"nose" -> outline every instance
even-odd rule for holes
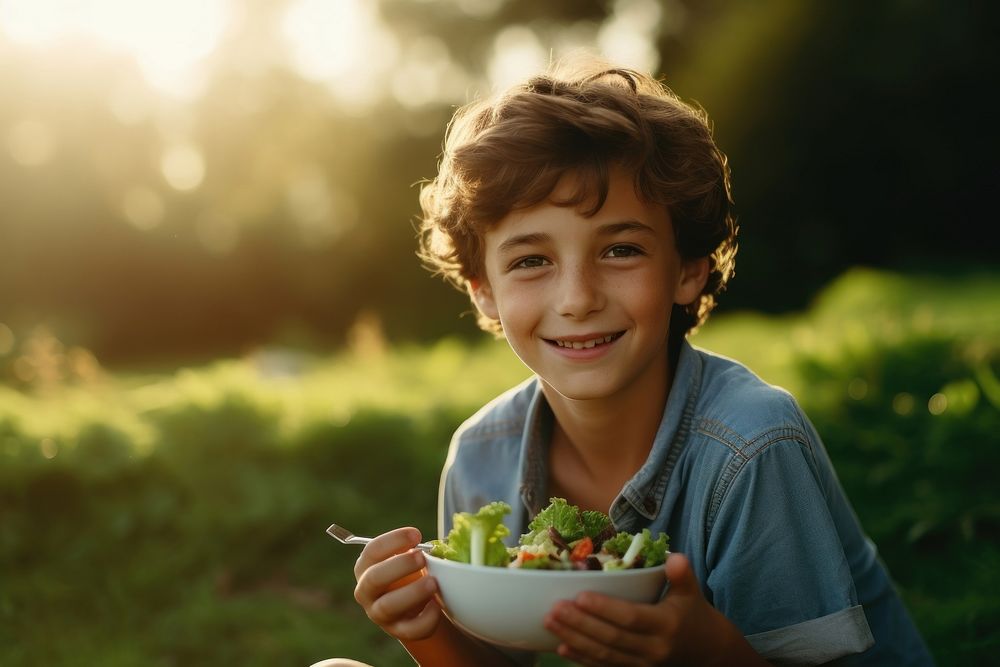
[[[605,304],[605,296],[599,275],[596,269],[585,264],[579,264],[565,267],[559,272],[557,285],[555,285],[555,308],[560,315],[576,319],[582,319],[593,313],[601,310]]]

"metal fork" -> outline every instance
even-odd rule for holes
[[[374,538],[358,536],[347,529],[332,523],[326,531],[327,533],[342,543],[347,544],[356,544],[365,545]],[[415,547],[422,551],[429,552],[433,546],[428,543],[419,543]]]

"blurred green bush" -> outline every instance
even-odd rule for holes
[[[917,335],[894,344],[876,342],[866,349],[845,351],[837,360],[802,360],[802,377],[815,391],[810,410],[859,516],[889,565],[919,626],[942,664],[980,664],[1000,646],[1000,599],[996,594],[1000,562],[1000,502],[993,463],[1000,437],[1000,382],[997,378],[998,340],[995,333],[992,342]]]
[[[352,597],[355,550],[337,545],[322,532],[332,520],[372,534],[407,523],[433,535],[438,472],[453,428],[486,400],[528,374],[500,341],[472,345],[446,340],[434,346],[359,351],[332,359],[310,359],[278,351],[165,375],[114,375],[36,392],[0,386],[0,663],[7,665],[306,665],[325,656],[350,655],[381,666],[410,664],[402,650],[365,618]],[[1000,604],[994,594],[1000,569],[1000,501],[991,477],[1000,424],[1000,276],[973,276],[949,281],[854,271],[830,287],[807,314],[777,319],[748,314],[716,318],[694,338],[694,343],[744,360],[766,379],[794,390],[825,439],[841,479],[941,665],[985,663],[1000,646]]]

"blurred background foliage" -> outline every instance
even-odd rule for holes
[[[731,165],[742,233],[737,276],[696,343],[739,359],[799,396],[823,434],[846,487],[941,665],[985,664],[997,651],[1000,505],[993,487],[1000,403],[1000,274],[993,237],[997,134],[990,92],[998,55],[991,39],[998,13],[993,3],[890,0],[875,3],[721,0],[171,0],[0,0],[0,664],[299,664],[342,653],[383,665],[408,664],[399,648],[366,620],[351,598],[353,552],[335,546],[320,532],[332,519],[371,533],[409,522],[432,534],[437,475],[451,430],[475,408],[527,374],[503,345],[477,332],[465,297],[428,276],[414,255],[418,184],[433,175],[445,124],[456,106],[533,72],[554,58],[583,49],[661,76],[678,94],[707,108]]]
[[[164,372],[111,372],[27,391],[0,385],[0,662],[5,665],[240,665],[307,664],[324,657],[346,654],[380,666],[411,664],[398,644],[370,623],[352,599],[354,550],[335,543],[322,532],[331,520],[373,534],[405,524],[434,536],[437,479],[453,429],[484,402],[528,375],[502,341],[443,338],[433,344],[382,346],[360,337],[339,353],[320,356],[272,351]],[[797,315],[721,314],[695,336],[694,343],[746,361],[757,373],[796,392],[824,438],[842,482],[940,665],[990,664],[1000,644],[1000,599],[995,594],[1000,557],[1000,508],[994,465],[1000,421],[1000,282],[996,274],[957,278],[907,276],[853,269],[820,293],[814,307]]]
[[[584,48],[661,75],[682,97],[705,105],[716,122],[718,141],[730,157],[743,236],[737,277],[720,308],[782,312],[802,308],[820,287],[851,265],[956,271],[995,262],[995,248],[983,241],[992,213],[996,133],[986,82],[998,59],[988,37],[995,11],[989,3],[945,3],[916,0],[857,3],[631,0],[539,3],[522,0],[281,0],[130,3],[117,0],[2,0],[0,9],[0,353],[25,340],[40,323],[65,343],[89,349],[102,364],[177,363],[279,343],[333,350],[361,315],[377,317],[389,341],[428,340],[447,332],[477,335],[461,295],[430,281],[413,256],[418,183],[434,175],[444,125],[455,106],[537,69],[550,59]]]

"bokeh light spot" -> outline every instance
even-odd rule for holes
[[[51,158],[55,150],[55,137],[48,125],[38,120],[29,119],[18,122],[11,126],[7,133],[7,145],[9,153],[15,162],[23,166],[32,167],[44,164]]]
[[[162,174],[169,185],[178,191],[187,191],[195,189],[201,184],[205,174],[205,163],[204,158],[200,150],[192,144],[178,144],[167,149],[163,154],[160,165]]]
[[[957,416],[965,415],[974,410],[980,399],[980,389],[974,380],[968,378],[949,383],[942,388],[940,393],[944,395],[947,401],[947,409],[953,414]]]
[[[948,400],[945,394],[941,393],[936,393],[928,400],[928,411],[933,415],[940,415],[944,413],[948,406]]]
[[[660,58],[656,43],[662,16],[660,4],[654,0],[617,0],[614,4],[614,14],[601,28],[598,35],[598,43],[603,54],[611,61],[643,71],[656,71]]]
[[[150,230],[160,225],[163,221],[165,209],[162,197],[156,191],[144,186],[136,186],[127,190],[123,197],[121,205],[122,211],[127,221],[139,230]]]
[[[425,36],[417,39],[405,49],[401,62],[392,77],[390,85],[393,96],[401,105],[411,108],[417,108],[441,101],[446,101],[465,86],[465,77],[453,62],[446,46],[442,41],[434,37]]]
[[[892,408],[898,415],[905,416],[910,415],[913,411],[916,403],[913,395],[906,392],[900,392],[894,396],[892,403]]]
[[[39,448],[42,455],[47,459],[52,459],[56,457],[59,450],[58,445],[53,438],[43,438],[39,444]]]
[[[851,379],[848,385],[847,390],[849,397],[855,400],[860,400],[864,399],[868,391],[868,384],[865,379],[858,377]]]
[[[382,95],[382,79],[395,65],[399,49],[398,40],[376,14],[374,4],[357,0],[296,0],[288,8],[282,27],[290,49],[293,67],[304,77],[326,83],[343,104],[366,109]]]
[[[523,80],[545,67],[548,62],[549,54],[543,47],[536,33],[527,26],[515,25],[501,30],[494,40],[493,51],[488,68],[488,75],[492,86],[496,88],[505,88]]]

